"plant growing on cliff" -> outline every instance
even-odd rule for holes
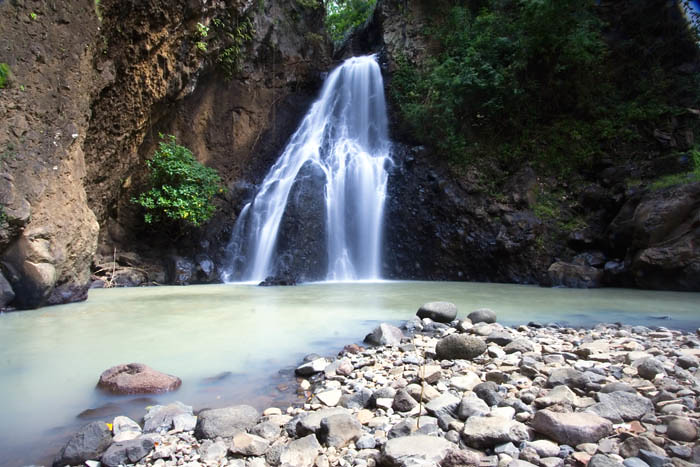
[[[10,68],[8,64],[6,63],[0,63],[0,89],[5,88],[10,75]]]
[[[212,21],[213,27],[217,37],[224,45],[221,49],[217,58],[217,63],[226,78],[230,80],[236,74],[240,71],[240,66],[243,55],[243,49],[247,43],[251,41],[255,32],[254,25],[248,16],[240,18],[234,13],[227,13],[223,19],[217,17]]]
[[[363,24],[370,16],[374,10],[376,0],[329,0],[325,2],[326,8],[326,17],[325,22],[327,31],[334,42],[342,41],[344,37],[350,30]]]
[[[221,191],[220,184],[221,180],[216,171],[199,163],[188,148],[177,144],[175,136],[171,135],[165,136],[161,135],[161,141],[151,160],[147,162],[150,172],[150,188],[139,196],[131,199],[131,202],[140,206],[145,210],[144,221],[148,224],[169,224],[173,223],[198,227],[208,220],[216,209],[212,203],[213,197]]]

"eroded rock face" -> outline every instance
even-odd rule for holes
[[[153,393],[168,392],[176,389],[181,385],[182,381],[177,377],[159,372],[143,364],[135,363],[114,366],[101,374],[97,387],[119,394]]]

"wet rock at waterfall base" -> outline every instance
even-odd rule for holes
[[[259,283],[258,286],[264,287],[271,286],[293,286],[297,285],[298,281],[296,276],[290,275],[276,275],[266,277],[265,280]]]
[[[157,393],[172,391],[180,387],[182,382],[180,378],[157,371],[143,364],[137,363],[132,363],[115,366],[102,373],[97,386],[102,389],[118,394]]]

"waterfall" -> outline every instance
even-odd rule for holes
[[[387,180],[385,165],[389,163],[390,142],[388,138],[386,106],[380,69],[373,55],[347,59],[327,77],[318,100],[311,107],[279,158],[267,174],[252,201],[244,206],[237,220],[228,249],[230,261],[223,278],[227,281],[260,281],[269,276],[291,272],[305,280],[345,280],[378,279],[380,275],[382,222]]]

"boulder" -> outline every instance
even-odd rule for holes
[[[295,369],[295,375],[305,377],[324,371],[329,364],[328,360],[324,358],[317,358],[312,360],[301,365]]]
[[[442,360],[451,360],[460,359],[471,360],[485,352],[487,348],[485,342],[481,339],[476,337],[468,336],[461,334],[451,334],[439,340],[436,346],[436,351],[437,359]]]
[[[374,345],[380,345],[399,346],[404,336],[400,329],[392,325],[386,323],[382,323],[369,334],[365,337],[364,342]]]
[[[393,467],[406,467],[418,465],[435,465],[445,458],[449,451],[455,449],[455,445],[442,438],[424,435],[414,435],[412,436],[399,437],[388,440],[383,447],[381,455],[381,465],[385,465]]]
[[[351,442],[359,438],[363,433],[361,424],[357,421],[356,417],[349,414],[337,414],[322,419],[317,435],[320,441],[325,445],[340,448],[347,446]]]
[[[462,438],[467,445],[478,449],[491,448],[498,445],[510,442],[517,444],[521,442],[531,440],[530,432],[527,426],[519,422],[498,417],[485,417],[471,416],[467,420],[462,431]]]
[[[646,414],[655,412],[652,402],[648,398],[628,392],[619,391],[608,393],[599,393],[598,397],[600,402],[588,408],[586,411],[595,413],[615,423],[620,423],[624,421],[639,420]]]
[[[462,399],[457,409],[457,415],[459,419],[466,420],[470,417],[475,416],[479,417],[488,415],[490,412],[490,407],[482,400],[473,394]]]
[[[662,363],[654,357],[648,357],[640,360],[637,366],[637,370],[640,377],[649,380],[653,380],[657,374],[664,374],[666,373]]]
[[[195,265],[190,259],[179,256],[170,256],[167,263],[169,283],[176,285],[189,285],[193,280],[193,276],[195,272]]]
[[[483,308],[472,311],[468,316],[468,320],[469,319],[473,325],[480,322],[491,323],[496,323],[496,313],[492,310],[487,308]]]
[[[104,466],[111,467],[117,467],[121,465],[134,464],[146,456],[155,446],[154,441],[147,437],[114,443],[104,452],[100,460]]]
[[[9,282],[8,282],[0,271],[0,309],[1,309],[10,304],[15,298],[15,294]]]
[[[673,418],[668,424],[667,433],[669,438],[676,441],[690,442],[696,440],[698,435],[697,428],[688,418]]]
[[[66,465],[78,465],[83,463],[88,460],[97,460],[110,445],[112,442],[112,434],[109,428],[105,422],[95,421],[83,427],[73,435],[66,445],[60,451],[53,463],[53,467],[62,467]]]
[[[182,382],[180,378],[157,371],[143,364],[137,363],[131,363],[116,366],[104,371],[99,378],[98,387],[117,394],[156,393],[171,391],[179,388]]]
[[[336,407],[337,408],[331,408],[323,409],[303,415],[301,417],[296,424],[296,432],[297,436],[303,436],[315,433],[320,429],[322,420],[328,417],[340,414],[347,415],[350,413],[346,409]]]
[[[263,456],[269,446],[269,442],[265,439],[259,436],[242,432],[238,432],[233,437],[229,449],[232,454],[244,456]]]
[[[426,404],[425,407],[428,413],[438,418],[444,415],[452,416],[452,417],[456,416],[457,409],[461,401],[459,398],[447,392],[433,399]]]
[[[238,433],[243,432],[255,426],[260,415],[256,409],[247,405],[239,405],[223,408],[205,410],[199,413],[195,431],[195,436],[200,439],[215,439],[216,437],[231,438]]]
[[[447,302],[429,302],[421,306],[417,312],[417,316],[422,319],[424,318],[428,318],[434,321],[442,323],[449,323],[455,319],[457,315],[457,307],[453,303]]]
[[[282,450],[280,457],[280,464],[285,464],[297,467],[309,467],[313,466],[316,458],[321,449],[321,446],[317,440],[315,435],[311,434],[304,437],[290,442],[288,446]]]
[[[506,354],[511,354],[517,352],[523,353],[530,352],[536,350],[533,344],[528,338],[518,338],[507,344],[503,349]]]
[[[572,446],[576,446],[583,443],[594,443],[606,436],[612,431],[612,424],[610,421],[592,413],[557,413],[546,409],[537,412],[534,417],[531,424],[532,428],[536,431],[547,436],[561,444],[566,444]]]
[[[600,269],[586,265],[575,264],[558,261],[552,264],[548,269],[547,273],[552,286],[562,286],[572,288],[596,288],[600,287],[604,272]]]
[[[588,376],[581,372],[572,368],[557,368],[552,371],[547,381],[547,387],[554,387],[560,385],[564,385],[573,388],[584,389],[588,385],[590,381]]]
[[[179,402],[175,402],[164,406],[157,405],[149,407],[144,418],[144,426],[143,431],[146,433],[165,433],[171,430],[175,424],[175,420],[179,417],[189,417],[192,421],[196,421],[196,417],[194,417],[191,406],[187,406]]]

